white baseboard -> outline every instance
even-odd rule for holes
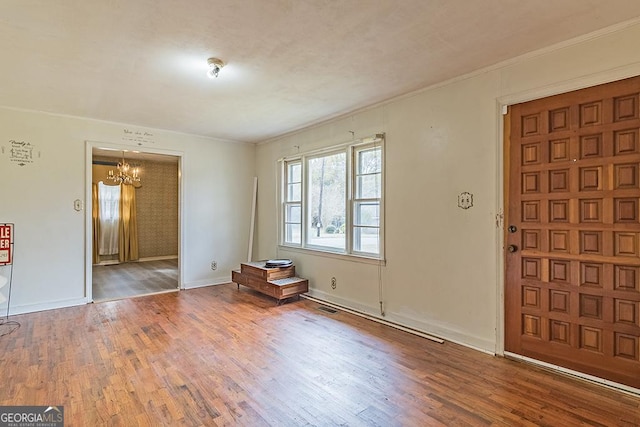
[[[483,339],[455,329],[436,320],[432,319],[417,319],[401,314],[389,312],[385,312],[385,316],[380,315],[379,307],[368,306],[355,301],[337,297],[321,291],[311,289],[308,293],[312,297],[342,306],[362,313],[375,319],[383,321],[388,321],[419,332],[441,338],[466,347],[489,354],[494,355],[495,342],[489,340]]]
[[[161,256],[151,257],[139,258],[138,260],[132,261],[127,261],[130,262],[143,262],[152,261],[169,260],[178,259],[178,255],[169,255],[167,256]],[[121,264],[120,260],[115,259],[113,260],[106,260],[102,261],[96,265],[104,266],[108,265]]]
[[[153,261],[168,260],[177,259],[179,255],[169,255],[165,256],[160,256],[150,257],[140,258],[137,260],[138,262]]]
[[[231,276],[227,276],[227,277],[205,280],[190,282],[183,283],[182,289],[192,289],[216,285],[226,284],[231,282]]]
[[[104,266],[120,264],[120,261],[116,260],[104,260],[106,261],[101,261],[97,264],[93,264],[95,267],[95,265]]]
[[[14,306],[10,306],[10,315],[14,315],[30,313],[36,312],[56,309],[69,307],[74,306],[84,305],[88,303],[87,299],[84,296],[83,298],[79,298],[55,301],[43,303],[29,304]]]

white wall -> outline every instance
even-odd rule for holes
[[[140,150],[166,150],[182,153],[183,226],[182,285],[186,288],[230,281],[230,269],[235,268],[246,257],[255,149],[252,145],[218,140],[123,124],[102,122],[0,108],[0,222],[15,222],[15,256],[11,305],[13,314],[85,303],[85,231],[85,216],[91,213],[87,211],[86,188],[86,140]],[[21,166],[10,160],[11,139],[32,144],[35,155],[32,163]],[[125,130],[150,134],[142,144],[127,139],[131,137]],[[83,200],[85,209],[80,212],[73,210],[74,199]],[[218,261],[218,269],[211,272],[210,265],[212,260]]]
[[[502,204],[501,187],[502,145],[500,104],[518,102],[640,74],[640,51],[636,45],[640,37],[640,24],[606,32],[529,55],[480,72],[298,133],[260,144],[257,148],[257,172],[260,180],[257,254],[259,258],[288,257],[295,261],[298,275],[309,278],[312,295],[375,315],[380,315],[378,300],[378,268],[382,278],[386,318],[455,341],[490,352],[500,351],[502,268],[501,230],[496,227],[496,216]],[[351,140],[350,130],[360,137],[386,132],[386,265],[382,267],[277,247],[276,164],[277,158],[299,152]],[[464,190],[474,194],[474,206],[466,211],[457,207],[457,196]],[[334,291],[329,285],[331,276],[337,277],[338,285]]]

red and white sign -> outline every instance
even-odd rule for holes
[[[13,224],[5,223],[0,225],[0,266],[4,265],[8,265],[12,264],[12,260],[13,242]]]

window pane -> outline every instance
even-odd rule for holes
[[[357,173],[358,175],[362,174],[379,173],[381,172],[381,149],[379,147],[371,149],[363,150],[358,152],[358,160]]]
[[[295,183],[293,184],[288,184],[287,187],[287,201],[294,202],[298,201],[297,202],[301,201],[301,184],[299,183]]]
[[[308,164],[308,203],[307,244],[342,250],[345,250],[345,231],[346,209],[345,203],[346,193],[346,152],[309,159]]]
[[[379,202],[368,202],[366,203],[355,203],[355,212],[354,225],[359,226],[372,226],[376,227],[379,226]]]
[[[375,254],[379,254],[379,228],[358,227],[354,227],[354,247],[355,251],[371,253]]]
[[[356,191],[356,198],[380,198],[380,174],[374,174],[372,175],[365,175],[357,177]]]
[[[301,224],[285,224],[285,242],[288,243],[301,244]]]
[[[300,205],[287,205],[286,209],[286,213],[285,222],[290,223],[296,223],[300,224],[301,222],[301,209]]]
[[[288,169],[288,177],[289,177],[288,181],[291,183],[297,183],[301,182],[301,163],[297,163],[293,164],[289,164]]]

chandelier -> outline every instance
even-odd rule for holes
[[[108,173],[107,179],[113,181],[117,184],[122,184],[133,185],[140,182],[139,169],[137,166],[135,167],[130,166],[124,159],[124,152],[123,150],[122,161],[117,164],[117,171],[109,170]]]

